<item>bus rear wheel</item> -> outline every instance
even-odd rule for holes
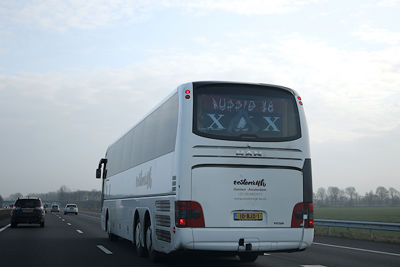
[[[135,229],[135,241],[136,251],[138,256],[143,257],[145,256],[145,250],[143,246],[142,245],[142,233],[141,235],[142,229],[140,221],[137,221]]]
[[[117,236],[111,232],[111,227],[109,218],[107,216],[106,225],[107,230],[108,238],[110,241],[114,241],[117,240]]]
[[[160,253],[154,250],[153,246],[152,233],[151,221],[149,221],[147,225],[145,235],[146,233],[146,244],[147,252],[149,257],[152,262],[158,262],[160,259]]]

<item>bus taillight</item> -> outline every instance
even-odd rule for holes
[[[303,221],[304,223],[304,228],[314,228],[314,217],[313,213],[314,211],[313,207],[313,203],[306,203],[300,202],[302,203],[297,203],[293,209],[291,225],[292,228],[299,228],[303,227]]]
[[[175,222],[176,226],[181,228],[184,227],[205,227],[204,218],[204,217],[201,205],[197,202],[193,201],[176,201],[175,204]]]

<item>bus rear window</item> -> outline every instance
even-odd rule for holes
[[[216,84],[194,88],[194,106],[193,133],[205,137],[216,139],[243,141],[288,141],[297,139],[301,137],[299,118],[298,111],[294,96],[290,91],[269,86],[230,84]]]

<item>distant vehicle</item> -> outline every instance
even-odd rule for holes
[[[58,205],[52,205],[51,210],[51,212],[60,212],[60,209]]]
[[[40,227],[44,227],[45,223],[45,214],[43,206],[41,200],[38,198],[19,198],[15,203],[11,212],[11,227],[13,228],[17,227],[18,224],[23,223],[36,224],[40,224]]]
[[[242,262],[254,262],[259,255],[269,251],[300,251],[312,245],[314,232],[311,165],[308,130],[302,100],[298,93],[292,89],[276,85],[220,82],[194,82],[181,85],[126,133],[109,146],[96,171],[96,178],[103,178],[101,226],[112,240],[117,236],[133,241],[138,255],[156,259],[158,253],[171,253],[177,250],[220,251],[235,253]]]
[[[75,213],[73,214],[78,215],[78,208],[76,204],[67,204],[64,209],[64,215],[68,214],[69,213]]]

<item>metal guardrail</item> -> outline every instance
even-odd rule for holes
[[[324,226],[328,227],[328,235],[332,234],[331,233],[331,227],[357,228],[360,229],[369,229],[370,231],[370,238],[372,241],[373,237],[373,230],[399,231],[400,231],[400,223],[375,222],[363,221],[338,220],[322,219],[315,219],[314,222],[316,226]]]

